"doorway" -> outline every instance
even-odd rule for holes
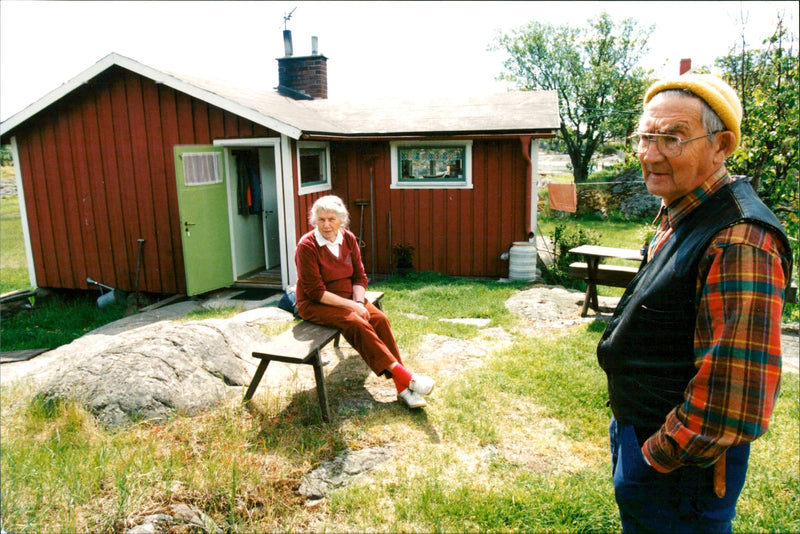
[[[280,227],[275,149],[270,146],[229,146],[229,167],[232,178],[229,182],[230,221],[234,276],[234,286],[259,287],[283,287],[280,244]]]

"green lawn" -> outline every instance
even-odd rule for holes
[[[26,258],[23,241],[18,200],[16,195],[0,197],[0,294],[20,289],[30,289]]]
[[[477,341],[483,335],[476,326],[446,324],[434,319],[453,315],[485,318],[513,335],[512,343],[479,358],[480,365],[440,368],[428,409],[412,412],[394,403],[374,403],[358,409],[346,408],[346,399],[361,392],[367,371],[356,354],[342,356],[341,364],[355,374],[329,373],[328,385],[334,423],[322,424],[313,388],[290,386],[284,395],[262,387],[247,408],[238,397],[196,416],[179,415],[164,423],[139,423],[125,430],[105,431],[76,403],[38,403],[24,387],[0,387],[2,418],[0,429],[1,514],[5,530],[19,532],[125,531],[146,515],[169,510],[170,504],[187,503],[204,511],[226,532],[300,531],[363,532],[607,532],[621,529],[612,489],[606,428],[609,420],[604,375],[596,364],[595,347],[604,326],[599,322],[533,334],[503,305],[508,296],[525,285],[458,279],[423,273],[378,284],[402,351],[411,367],[426,372],[431,362],[418,356],[427,334]],[[798,503],[798,376],[786,373],[769,434],[754,444],[748,480],[734,525],[734,532],[797,532],[800,527]],[[315,506],[309,506],[294,493],[305,473],[345,450],[381,446],[391,449],[391,460]]]

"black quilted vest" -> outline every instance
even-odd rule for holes
[[[663,423],[667,414],[684,400],[684,390],[695,373],[693,346],[698,299],[696,288],[700,260],[715,235],[725,228],[742,221],[754,222],[772,231],[784,244],[785,263],[791,267],[791,250],[784,230],[775,215],[766,207],[746,180],[739,180],[719,190],[688,215],[662,246],[651,262],[644,262],[639,272],[628,286],[604,332],[597,349],[598,360],[607,377],[610,406],[616,419],[622,423],[632,425],[649,433],[656,431]]]

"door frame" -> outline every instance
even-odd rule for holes
[[[291,158],[291,153],[287,151],[287,147],[290,143],[288,136],[282,135],[278,137],[258,138],[239,138],[214,140],[212,145],[223,147],[225,154],[225,165],[228,170],[233,162],[231,150],[238,148],[272,148],[274,155],[276,179],[279,243],[280,251],[281,281],[284,288],[296,282],[296,268],[294,264],[295,233],[295,218],[293,176]],[[229,208],[229,232],[232,250],[232,261],[236,256],[231,210]],[[236,199],[231,196],[231,190],[229,189],[228,204]],[[234,271],[234,279],[243,274]]]

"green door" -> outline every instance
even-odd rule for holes
[[[233,283],[233,272],[228,210],[227,187],[223,161],[223,149],[219,147],[194,145],[174,147],[178,199],[187,290],[187,295],[194,295],[225,287]]]

